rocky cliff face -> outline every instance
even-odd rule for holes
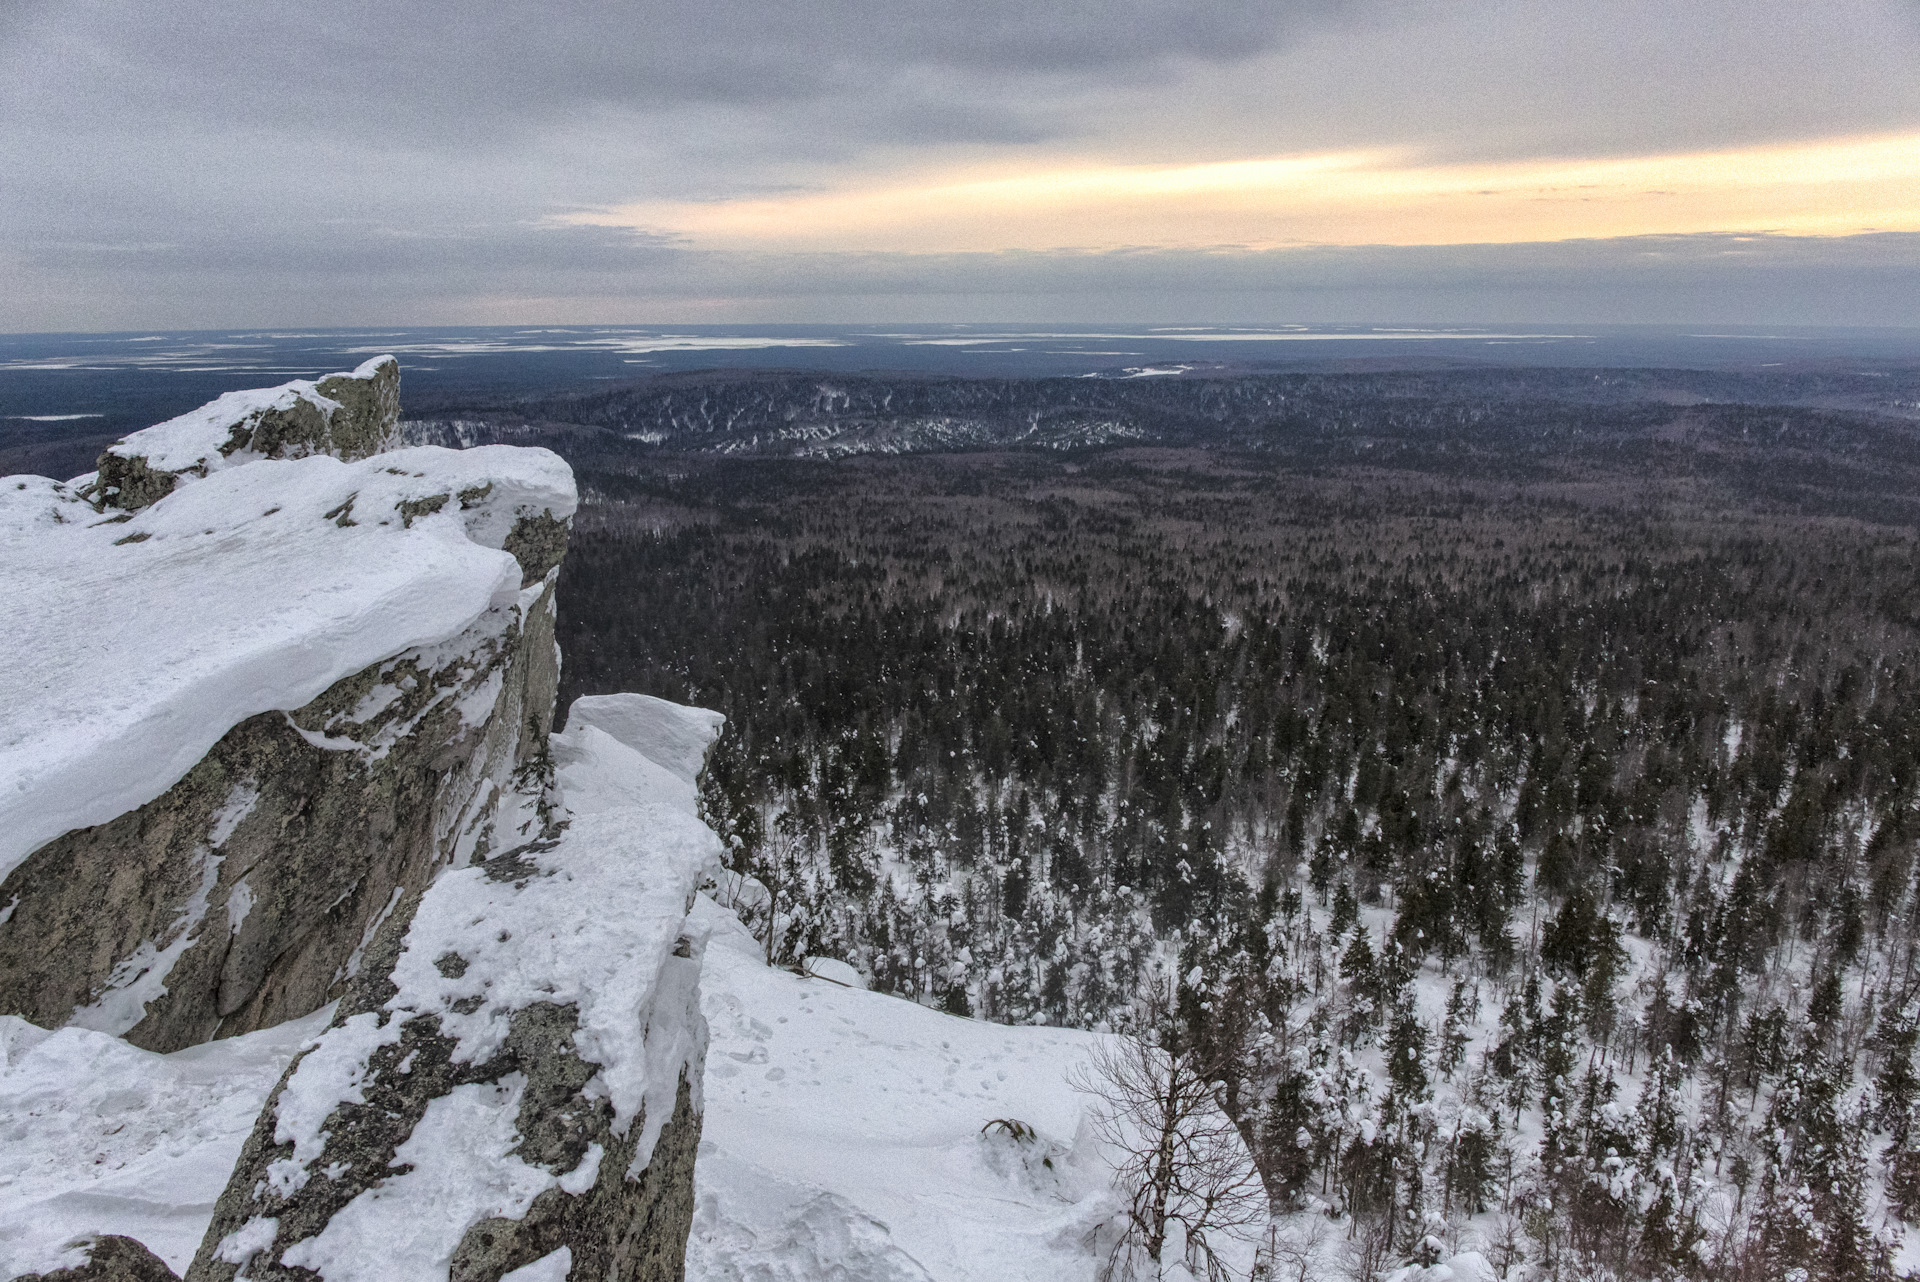
[[[0,883],[0,902],[12,907],[0,937],[0,1009],[51,1027],[71,1023],[125,1036],[143,1048],[165,1051],[298,1018],[340,995],[379,920],[407,893],[422,890],[437,868],[485,843],[501,791],[544,754],[558,674],[553,637],[553,585],[572,501],[559,489],[531,497],[467,467],[460,476],[425,474],[392,504],[404,529],[423,514],[455,508],[464,531],[502,530],[495,542],[517,557],[519,591],[492,603],[458,634],[407,650],[342,678],[297,708],[259,713],[236,724],[165,793],[105,823],[72,829],[32,853]],[[397,365],[388,358],[317,383],[339,400],[322,399],[305,384],[227,396],[201,411],[128,438],[102,455],[101,489],[106,510],[130,496],[105,483],[119,461],[136,460],[146,478],[197,479],[204,457],[173,473],[153,461],[182,462],[181,422],[269,459],[296,447],[313,454],[340,440],[365,453],[391,439],[397,415]],[[222,427],[210,410],[242,409],[242,421]]]
[[[555,739],[556,793],[566,807],[523,845],[491,852],[408,899],[376,936],[370,960],[321,1041],[290,1068],[249,1138],[188,1279],[419,1276],[485,1282],[566,1248],[573,1280],[679,1278],[690,1217],[705,1029],[696,1004],[703,941],[683,925],[700,872],[717,855],[717,840],[693,816],[689,786],[575,708],[574,725]],[[649,858],[635,859],[638,833]]]
[[[107,823],[72,831],[41,847],[0,884],[0,901],[14,906],[9,928],[0,928],[0,1008],[47,1026],[73,1023],[121,1035],[142,1048],[167,1051],[297,1018],[334,999],[358,972],[371,934],[402,897],[422,890],[437,870],[491,840],[491,814],[516,774],[538,769],[556,688],[552,585],[542,576],[512,604],[496,607],[447,644],[413,649],[347,677],[296,710],[256,714],[229,730],[203,759],[162,796]]]
[[[574,503],[570,473],[546,451],[397,449],[397,364],[383,357],[349,374],[229,397],[110,447],[93,478],[0,480],[0,524],[21,550],[0,573],[15,626],[36,628],[46,653],[26,666],[28,694],[0,718],[0,1014],[109,1032],[156,1052],[263,1029],[338,1004],[330,1029],[288,1069],[246,1144],[191,1273],[196,1277],[392,1277],[398,1240],[413,1243],[404,1276],[491,1279],[565,1248],[573,1278],[678,1278],[687,1229],[705,1032],[698,1013],[699,941],[683,931],[693,887],[718,844],[697,819],[648,752],[586,722],[554,738],[554,586]],[[100,1223],[100,1247],[68,1250],[62,1267],[110,1272],[139,1254]],[[9,1229],[0,1203],[0,1277]]]

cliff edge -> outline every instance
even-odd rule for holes
[[[705,1036],[697,1001],[700,940],[684,924],[701,869],[719,848],[676,787],[686,751],[658,765],[660,726],[703,749],[716,729],[708,715],[615,701],[552,737],[558,655],[553,639],[554,591],[576,495],[568,466],[546,450],[397,448],[398,365],[387,356],[343,374],[228,397],[110,446],[96,474],[63,483],[33,476],[0,479],[0,618],[18,653],[13,697],[0,703],[0,1089],[35,1126],[89,1097],[85,1072],[48,1076],[55,1062],[169,1081],[168,1063],[220,1047],[261,1086],[233,1091],[222,1116],[226,1191],[206,1190],[191,1277],[492,1278],[565,1250],[570,1278],[679,1278],[687,1228]],[[54,1172],[0,1174],[0,1276],[165,1276],[184,1267],[194,1214],[71,1216],[90,1194]],[[248,1133],[233,1126],[242,1098],[255,1116]]]

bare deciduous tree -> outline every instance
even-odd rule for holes
[[[1103,1282],[1144,1277],[1159,1281],[1176,1262],[1213,1280],[1227,1276],[1227,1267],[1216,1248],[1228,1241],[1255,1243],[1268,1219],[1266,1194],[1242,1138],[1216,1098],[1215,1079],[1191,1053],[1169,1052],[1133,1036],[1104,1043],[1072,1078],[1075,1087],[1097,1098],[1098,1132],[1111,1151],[1120,1154],[1115,1180],[1127,1202],[1122,1233],[1102,1267]]]
[[[1390,1264],[1393,1258],[1391,1248],[1392,1238],[1391,1225],[1385,1216],[1364,1218],[1356,1217],[1350,1236],[1342,1243],[1340,1254],[1341,1272],[1352,1282],[1373,1282]]]
[[[1269,1226],[1257,1256],[1253,1275],[1255,1279],[1269,1279],[1273,1282],[1313,1282],[1323,1265],[1322,1248],[1331,1234],[1327,1220],[1317,1212],[1289,1221],[1276,1221]]]

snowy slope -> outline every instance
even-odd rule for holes
[[[0,481],[0,634],[10,639],[8,697],[0,701],[0,877],[42,844],[70,830],[106,822],[159,796],[198,762],[229,728],[253,714],[300,707],[340,679],[403,650],[452,636],[520,589],[519,566],[501,547],[518,514],[570,515],[576,502],[571,472],[548,451],[493,447],[458,452],[428,447],[390,452],[351,464],[328,456],[254,462],[193,481],[130,518],[101,516],[64,485],[34,476]]]
[[[856,1282],[1069,1282],[1093,1277],[1096,1261],[1084,1239],[1111,1210],[1105,1167],[1083,1127],[1086,1100],[1067,1083],[1068,1070],[1086,1054],[1096,1035],[1069,1030],[1001,1026],[948,1016],[908,1001],[766,967],[757,944],[732,914],[702,896],[693,919],[712,928],[702,982],[703,1008],[710,1030],[703,1137],[696,1173],[696,1213],[688,1254],[689,1282],[791,1282],[827,1278]],[[1026,1146],[983,1126],[996,1118],[1016,1118],[1037,1130],[1040,1142]]]
[[[261,1106],[291,1057],[324,1029],[333,1012],[329,1006],[299,1021],[165,1055],[140,1050],[106,1034],[75,1028],[50,1032],[13,1016],[0,1016],[0,1222],[0,1279],[65,1266],[79,1258],[62,1244],[85,1233],[115,1233],[135,1237],[176,1270],[184,1273]]]

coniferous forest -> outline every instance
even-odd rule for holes
[[[1148,1019],[1211,1066],[1273,1202],[1302,1226],[1336,1224],[1359,1271],[1473,1241],[1499,1266],[1566,1278],[1854,1279],[1889,1276],[1920,1219],[1920,863],[1920,548],[1900,501],[1861,510],[1820,459],[1754,456],[1716,469],[1710,440],[1685,459],[1536,454],[1522,472],[1447,456],[1307,462],[1257,450],[1141,447],[802,460],[652,453],[582,466],[586,498],[561,586],[566,699],[629,688],[724,710],[730,722],[703,776],[703,806],[732,851],[723,885],[776,962],[823,954],[850,960],[880,989],[974,1018],[1122,1029]]]

